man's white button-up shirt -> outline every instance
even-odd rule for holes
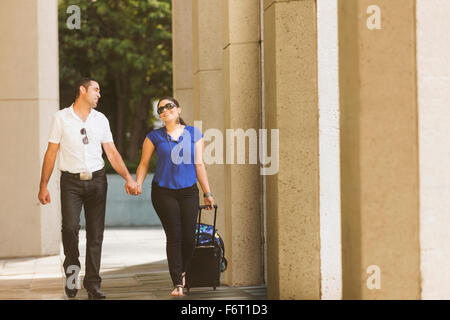
[[[73,173],[78,173],[87,171],[92,172],[102,169],[104,166],[104,161],[102,157],[102,143],[113,142],[113,139],[108,120],[103,114],[97,111],[92,108],[88,117],[84,123],[74,112],[72,105],[57,112],[54,116],[52,122],[48,141],[52,143],[60,144],[58,159],[58,169],[62,171],[67,171]],[[88,144],[83,144],[83,137],[88,136]],[[86,131],[86,136],[80,132],[84,127]]]

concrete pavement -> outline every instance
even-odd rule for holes
[[[107,295],[107,299],[124,300],[139,300],[144,299],[157,300],[180,299],[176,297],[171,297],[172,285],[167,265],[165,247],[165,234],[161,227],[151,227],[149,228],[118,228],[105,230],[103,247],[101,273],[102,279],[102,289]],[[4,259],[0,261],[0,300],[59,300],[66,299],[64,292],[64,281],[62,264],[64,256],[61,249],[61,255],[32,258]],[[264,286],[248,287],[238,287],[220,286],[214,292],[212,288],[194,288],[181,299],[203,300],[220,299],[245,300],[255,300],[266,299],[266,290]],[[81,280],[84,275],[85,243],[85,231],[80,229],[80,244]],[[87,292],[82,288],[78,293],[76,299],[87,299]]]

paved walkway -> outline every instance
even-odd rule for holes
[[[135,300],[140,299],[162,300],[177,299],[168,295],[172,290],[172,285],[168,270],[165,249],[165,236],[163,230],[159,228],[113,229],[105,229],[101,272],[102,280],[102,289],[107,295],[108,299],[124,300],[131,299]],[[64,293],[64,281],[62,265],[63,257],[61,249],[61,255],[35,258],[5,259],[0,261],[0,300],[18,299],[39,300],[67,299]],[[238,287],[220,286],[214,292],[212,288],[194,288],[181,299],[198,300],[220,299],[255,300],[266,299],[266,290],[264,286],[250,287]],[[80,230],[80,261],[83,267],[79,275],[84,276],[85,242],[85,231]],[[77,299],[87,299],[87,292],[83,289],[78,292]]]

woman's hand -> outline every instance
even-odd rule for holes
[[[130,195],[135,195],[136,189],[138,185],[137,184],[131,177],[130,179],[126,181],[125,186],[124,185],[127,194]]]
[[[214,202],[214,198],[211,196],[209,196],[204,198],[205,205],[210,206],[206,209],[209,210],[213,209]]]
[[[136,187],[133,189],[131,194],[135,196],[137,196],[141,194],[142,194],[142,184],[138,183],[136,183]]]
[[[142,185],[141,183],[137,183],[136,191],[136,195],[138,195],[142,194]]]
[[[140,183],[138,183],[133,180],[134,181],[127,181],[127,183],[125,185],[126,192],[128,195],[132,195],[136,196],[142,194],[142,184]]]

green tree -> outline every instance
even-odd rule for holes
[[[82,76],[91,76],[100,83],[102,97],[99,104],[99,110],[105,113],[109,119],[117,148],[128,161],[136,161],[145,135],[151,129],[154,118],[152,112],[152,101],[172,93],[172,69],[171,0],[101,0],[96,1],[78,0],[59,0],[59,36],[60,92],[61,108],[70,105],[74,99],[75,81]],[[80,8],[81,28],[70,30],[67,26],[67,19],[72,15],[66,11],[70,5],[76,5]]]

